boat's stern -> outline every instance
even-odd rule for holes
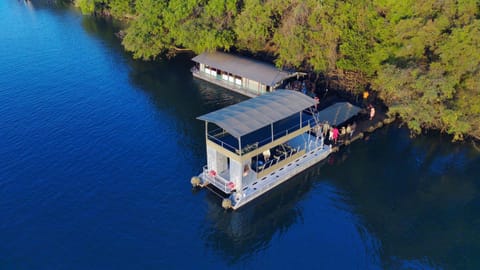
[[[209,171],[208,166],[204,166],[202,171],[198,176],[198,184],[191,184],[195,186],[197,186],[204,187],[208,185],[212,185],[217,189],[227,195],[230,194],[235,191],[235,186],[233,182],[226,179],[214,170],[210,170]]]

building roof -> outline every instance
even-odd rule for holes
[[[193,58],[192,61],[210,66],[211,67],[224,71],[249,79],[259,82],[268,86],[275,86],[281,81],[296,75],[298,73],[282,71],[272,65],[262,62],[221,52],[205,52]]]
[[[316,101],[308,96],[296,91],[290,90],[276,90],[276,91],[265,94],[230,106],[198,117],[197,119],[214,123],[233,136],[237,138],[250,133],[271,124],[288,117],[305,109],[315,105]]]
[[[321,122],[328,121],[330,125],[335,125],[333,126],[339,125],[343,123],[360,112],[361,108],[353,105],[348,102],[340,102],[332,105],[320,111],[317,115],[317,119]]]

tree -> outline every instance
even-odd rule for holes
[[[135,58],[150,59],[165,55],[172,55],[181,50],[192,50],[197,53],[235,48],[256,53],[264,53],[274,56],[276,65],[280,67],[291,67],[337,79],[338,87],[355,92],[362,90],[369,84],[390,109],[390,113],[400,116],[415,134],[430,129],[438,129],[452,135],[455,141],[469,135],[480,139],[480,8],[478,0],[320,0],[136,0],[75,0],[83,13],[108,10],[112,16],[131,20],[122,44]]]

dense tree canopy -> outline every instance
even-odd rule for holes
[[[427,129],[439,129],[461,140],[467,134],[480,140],[480,1],[472,0],[270,0],[75,0],[84,13],[105,12],[119,18],[127,18],[131,21],[122,44],[137,58],[149,59],[183,50],[192,50],[198,53],[205,51],[237,49],[274,56],[276,65],[284,67],[293,67],[338,79],[341,86],[350,91],[360,93],[368,84],[390,108],[390,113],[400,116],[415,134]]]

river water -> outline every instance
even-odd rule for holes
[[[11,0],[0,2],[0,208],[0,269],[256,269],[260,268],[303,269],[480,269],[480,154],[470,143],[452,144],[448,138],[433,134],[410,139],[408,131],[394,124],[377,132],[364,141],[357,142],[254,202],[235,212],[226,212],[221,208],[219,199],[206,191],[191,191],[190,177],[199,173],[206,161],[203,125],[195,117],[240,101],[243,97],[192,78],[190,56],[182,55],[174,59],[151,62],[136,61],[123,51],[118,39],[113,34],[117,29],[115,23],[80,14],[71,7]]]

